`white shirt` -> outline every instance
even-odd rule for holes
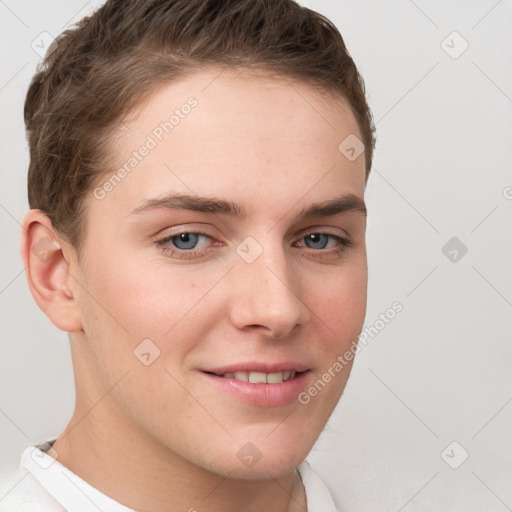
[[[45,452],[55,441],[50,441],[34,446],[27,446],[22,453],[20,465],[15,475],[11,475],[9,482],[3,481],[0,490],[0,512],[90,512],[94,511],[109,512],[136,512],[117,502],[83,480]],[[305,461],[297,468],[305,489],[307,501],[307,512],[338,512],[327,488],[320,478]]]

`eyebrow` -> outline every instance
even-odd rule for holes
[[[161,198],[155,198],[147,200],[144,203],[133,210],[129,215],[138,215],[151,210],[163,208],[173,210],[188,210],[206,213],[226,215],[234,217],[243,218],[247,217],[247,210],[241,205],[231,201],[217,198],[199,197],[199,196],[177,193]],[[305,220],[312,217],[326,217],[347,212],[353,212],[361,214],[365,217],[367,216],[367,211],[365,203],[363,199],[353,194],[349,193],[338,197],[309,205],[301,210],[297,216],[298,220]]]

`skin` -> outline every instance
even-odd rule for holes
[[[214,511],[307,510],[303,486],[295,471],[315,443],[343,392],[352,365],[347,365],[306,406],[296,400],[281,406],[252,405],[214,386],[197,369],[243,361],[301,361],[309,367],[306,388],[316,382],[350,346],[361,331],[366,310],[367,264],[365,240],[366,216],[356,211],[298,221],[297,216],[304,207],[349,193],[363,199],[365,187],[364,154],[350,162],[337,148],[350,133],[362,138],[353,113],[344,98],[322,94],[303,83],[265,76],[255,76],[211,69],[160,87],[137,107],[113,133],[112,150],[119,168],[169,113],[194,95],[199,104],[103,199],[87,196],[87,229],[82,257],[54,230],[46,215],[35,209],[25,215],[22,249],[30,289],[37,303],[57,327],[70,333],[76,388],[76,407],[73,417],[53,447],[59,461],[95,487],[125,505],[141,511],[202,510]],[[148,199],[178,192],[239,202],[247,211],[247,217],[160,208],[136,216],[129,213]],[[187,258],[171,240],[165,250],[154,243],[168,235],[196,231],[208,234],[198,245],[200,254]],[[148,337],[160,349],[160,356],[147,367],[134,356],[134,349]],[[327,248],[307,247],[304,236],[319,232],[349,238],[354,244],[345,248],[330,236]],[[253,263],[245,262],[235,250],[250,235],[264,250]],[[236,455],[250,441],[261,454],[261,459],[249,468]],[[55,243],[44,260],[34,255],[33,247],[45,237]]]

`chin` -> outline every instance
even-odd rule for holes
[[[263,457],[256,461],[242,463],[238,459],[233,465],[233,461],[226,461],[226,464],[221,471],[215,471],[229,477],[244,480],[258,480],[269,479],[270,477],[279,478],[292,473],[300,464],[304,460],[307,453],[299,457],[291,455],[289,453]]]
[[[244,442],[235,441],[220,454],[215,459],[213,471],[222,475],[245,480],[258,479],[278,478],[293,472],[307,456],[316,438],[309,436],[307,440],[300,435],[295,436],[289,435],[285,437],[275,434],[269,435],[267,431],[265,436],[255,436]]]

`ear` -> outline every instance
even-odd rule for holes
[[[82,325],[76,296],[78,289],[74,279],[77,274],[76,253],[73,248],[57,235],[49,218],[40,210],[32,209],[25,215],[22,225],[23,229],[22,236],[21,251],[28,283],[31,293],[41,310],[45,313],[55,326],[64,331],[71,332],[82,330]]]

